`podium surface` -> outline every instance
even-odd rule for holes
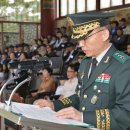
[[[45,130],[53,130],[51,129],[56,130],[67,130],[65,129],[70,130],[75,130],[73,129],[78,130],[90,130],[94,129],[92,130],[98,130],[94,128],[90,129],[77,126],[71,125],[60,124],[51,122],[44,121],[33,119],[28,118],[23,116],[18,115],[11,112],[5,111],[7,110],[0,109],[0,116],[6,119],[7,119],[12,122],[18,125],[29,126],[33,126],[38,127]]]

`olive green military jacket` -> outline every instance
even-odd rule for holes
[[[111,46],[111,47],[105,55],[92,74],[89,80],[88,77],[88,73],[90,65],[90,59],[92,58],[84,58],[80,66],[79,73],[78,77],[79,81],[76,92],[76,94],[70,97],[60,100],[58,100],[54,102],[55,110],[57,111],[63,108],[67,107],[72,106],[79,110],[79,111],[83,112],[83,121],[86,123],[91,124],[98,128],[102,130],[127,130],[130,126],[130,60],[129,56],[128,56],[122,52],[118,51],[113,47],[115,46]]]

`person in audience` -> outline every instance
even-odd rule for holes
[[[60,29],[60,31],[61,31],[63,35],[67,35],[67,28],[64,26],[63,25]]]
[[[55,28],[54,33],[55,34],[57,34],[57,32],[60,32],[60,28],[58,27],[59,28]]]
[[[49,58],[53,57],[57,57],[57,56],[53,49],[53,46],[47,45],[46,48],[46,56]]]
[[[24,45],[22,44],[18,44],[18,55],[17,53],[18,59],[23,51],[24,53]]]
[[[124,30],[123,34],[128,35],[130,35],[130,17],[128,17],[127,22],[126,28]]]
[[[85,55],[85,53],[81,52],[80,51],[76,60],[72,61],[72,64],[74,64],[79,67]]]
[[[111,40],[111,41],[115,46],[117,49],[121,50],[122,48],[121,47],[123,46],[120,46],[124,44],[125,45],[126,44],[127,36],[125,35],[123,35],[123,30],[120,28],[118,28],[117,31],[117,35],[114,36]]]
[[[55,43],[54,48],[55,49],[57,50],[61,44],[62,42],[62,37],[63,35],[60,31],[56,33],[56,35],[57,39]]]
[[[2,53],[2,54],[0,63],[4,65],[7,65],[9,61],[8,56],[9,55],[5,52]]]
[[[48,38],[44,38],[43,41],[43,43],[46,47],[49,43],[49,42]]]
[[[16,43],[14,46],[14,52],[16,56],[17,59],[18,57],[18,45]]]
[[[14,63],[12,62],[18,61],[16,57],[16,56],[15,52],[11,52],[9,56],[10,58],[9,64],[10,63]]]
[[[96,12],[87,13],[80,14],[82,13],[70,15],[70,19],[68,18],[71,23],[73,23],[73,31],[72,38],[79,41],[79,45],[86,56],[83,60],[80,66],[78,76],[78,84],[76,90],[76,94],[66,98],[52,102],[51,100],[40,99],[35,102],[35,105],[39,105],[39,107],[49,107],[58,112],[54,115],[59,118],[67,118],[72,119],[93,125],[95,127],[101,130],[128,130],[130,127],[130,57],[124,53],[118,50],[111,44],[109,39],[110,35],[107,26],[108,17],[112,16],[114,15],[110,13]]]
[[[36,50],[38,46],[37,41],[37,39],[33,39],[31,42],[30,51],[32,51],[32,52]]]
[[[43,45],[43,43],[42,39],[38,39],[37,44],[39,46]]]
[[[13,52],[14,52],[14,46],[13,45],[9,45],[8,48],[8,55]]]
[[[72,64],[68,66],[67,71],[67,76],[68,80],[64,83],[63,88],[61,94],[62,95],[58,98],[61,99],[62,99],[70,96],[76,93],[75,92],[75,91],[78,84],[78,77],[77,79],[78,67],[74,64]]]
[[[42,74],[42,81],[39,87],[38,86],[38,91],[31,94],[33,97],[38,95],[39,94],[46,92],[55,92],[56,87],[55,84],[55,80],[52,74],[52,69],[48,67],[44,68],[43,67]]]
[[[38,52],[42,57],[46,55],[46,46],[45,45],[41,45],[39,46],[38,47],[38,51],[37,49]]]
[[[62,43],[59,45],[58,50],[61,50],[62,48],[63,47],[68,45],[66,44],[70,41],[69,40],[67,35],[65,35],[61,37]]]
[[[67,49],[69,53],[69,54],[65,61],[65,64],[71,64],[71,63],[77,54],[78,52],[79,51],[75,50],[75,44],[74,43],[70,43],[68,44],[67,45]]]
[[[3,82],[4,78],[3,66],[4,65],[0,64],[0,86],[2,82]],[[0,88],[2,87],[1,85]]]
[[[126,55],[127,53],[130,57],[130,42],[127,46]]]
[[[28,44],[24,45],[24,53],[25,51],[30,59],[31,57],[30,48]]]
[[[19,58],[20,63],[22,61],[27,61],[28,59],[28,54],[26,52],[22,52]]]
[[[118,21],[112,21],[111,23],[110,34],[113,39],[113,36],[117,35],[117,30],[119,25]]]
[[[119,22],[119,27],[122,28],[123,32],[125,30],[126,26],[126,19],[125,18],[121,18]]]
[[[54,46],[57,40],[57,38],[54,34],[54,37],[53,35],[50,41],[49,44],[50,45]]]
[[[1,82],[1,86],[3,86],[5,82],[6,82],[9,77],[9,69],[7,64],[2,64],[3,74],[3,81]]]
[[[59,82],[59,84],[56,89],[55,95],[61,95],[63,90],[63,87],[65,83],[68,79],[67,76],[61,75],[63,76],[61,76],[57,78]]]

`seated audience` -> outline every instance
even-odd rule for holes
[[[62,93],[61,91],[61,96],[58,98],[60,99],[71,96],[71,95],[75,94],[75,90],[78,84],[78,80],[77,76],[78,68],[75,64],[70,64],[67,69],[67,77],[68,79],[63,86]]]

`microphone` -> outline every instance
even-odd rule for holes
[[[8,79],[4,84],[0,90],[0,108],[3,109],[4,109],[5,105],[6,104],[1,102],[2,98],[1,99],[2,95],[2,91],[3,92],[5,88],[8,84],[9,83],[15,79],[15,77]]]
[[[11,94],[8,101],[7,100],[7,104],[5,106],[5,110],[10,111],[11,109],[11,101],[12,97],[18,88],[25,83],[31,80],[31,76],[28,77],[17,85],[13,90],[11,93]]]

